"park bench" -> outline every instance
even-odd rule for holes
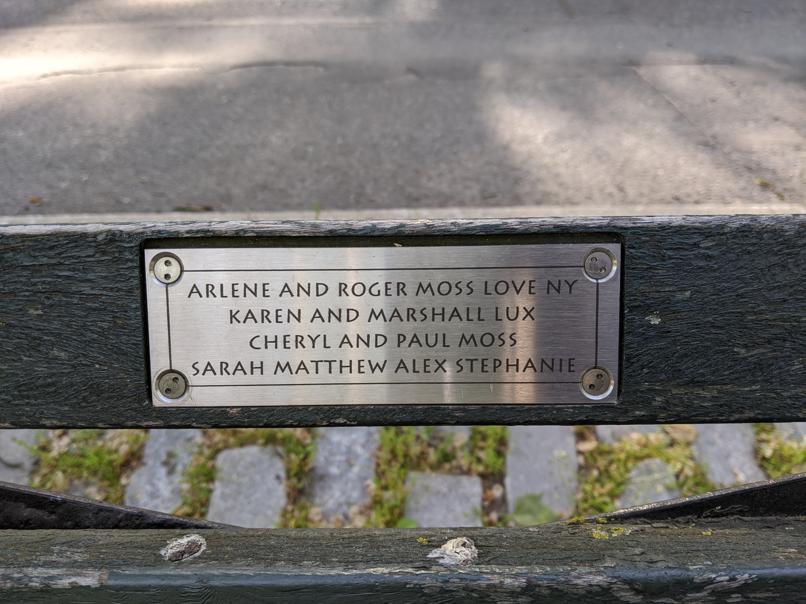
[[[0,419],[4,427],[219,427],[478,424],[586,424],[787,421],[806,419],[806,215],[657,217],[385,222],[208,222],[0,226],[1,295],[0,300]],[[241,529],[8,485],[0,488],[0,590],[4,602],[41,601],[52,596],[71,601],[419,601],[694,602],[799,601],[806,583],[806,476],[796,476],[583,519],[528,528],[440,529]],[[269,297],[274,308],[323,310],[322,322],[308,325],[305,335],[330,335],[329,368],[315,373],[308,340],[282,342],[274,328],[296,320],[291,312],[263,314]],[[461,355],[438,340],[444,358],[425,369],[425,332],[465,339]],[[369,360],[405,361],[406,369],[379,377],[358,371],[356,349]],[[502,329],[476,329],[469,319],[489,319],[506,310]],[[418,332],[419,311],[392,320],[394,308],[428,307]],[[485,368],[458,369],[462,358],[490,358]],[[370,309],[387,313],[370,326],[362,323]],[[274,305],[284,284],[293,303]],[[273,368],[251,366],[257,358],[273,359]],[[350,333],[352,349],[334,344]],[[425,284],[418,302],[411,283]],[[229,358],[204,357],[215,349]],[[348,321],[346,307],[362,316]]]

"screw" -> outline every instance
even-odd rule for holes
[[[609,395],[613,388],[613,380],[611,375],[606,369],[599,367],[592,367],[583,373],[580,384],[582,392],[589,398],[596,400],[602,399]]]
[[[187,380],[183,374],[174,370],[169,370],[162,373],[157,379],[157,389],[163,397],[174,400],[180,398],[186,393],[188,386]]]
[[[157,280],[164,284],[169,285],[178,281],[182,274],[183,270],[182,264],[178,257],[173,254],[167,253],[161,253],[152,260],[151,266],[151,270]]]
[[[604,281],[609,279],[615,273],[617,265],[616,259],[611,252],[601,249],[593,249],[586,257],[584,261],[584,271],[589,278],[595,281]]]

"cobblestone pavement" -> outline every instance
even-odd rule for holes
[[[318,525],[478,526],[485,524],[529,524],[622,507],[634,506],[715,488],[776,477],[786,471],[801,471],[806,463],[805,424],[714,424],[693,426],[514,427],[507,429],[456,427],[416,428],[333,428],[282,432],[285,441],[270,430],[234,431],[243,445],[206,450],[212,431],[186,430],[117,431],[117,437],[81,435],[84,448],[71,446],[71,431],[0,430],[0,479],[11,482],[61,486],[64,491],[86,493],[89,484],[112,500],[117,491],[125,504],[171,512],[187,513],[238,526],[261,527]],[[89,460],[103,460],[104,449],[120,464],[120,491],[105,485],[111,466],[100,461],[94,470]],[[506,435],[502,450],[490,446],[489,429]],[[188,508],[187,497],[191,491],[203,505]],[[296,442],[313,443],[308,449],[291,447]],[[394,485],[381,492],[379,484]]]

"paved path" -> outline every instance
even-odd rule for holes
[[[0,215],[164,211],[187,207],[225,211],[294,211],[453,207],[486,208],[545,205],[567,214],[698,212],[791,211],[804,208],[806,105],[804,86],[806,4],[793,0],[720,0],[680,3],[657,0],[454,1],[319,1],[239,0],[223,4],[160,0],[4,2],[0,10]]]

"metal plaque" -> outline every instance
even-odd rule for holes
[[[354,247],[181,247],[144,250],[152,400],[156,406],[218,406],[421,404],[596,404],[616,402],[619,366],[621,248],[618,243],[530,244],[497,245]]]

